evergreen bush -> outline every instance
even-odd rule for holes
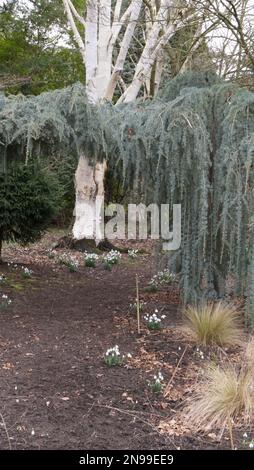
[[[57,179],[51,174],[37,165],[32,163],[28,165],[12,165],[7,172],[0,172],[0,260],[1,258],[1,250],[3,241],[16,241],[22,244],[33,242],[39,238],[58,210],[60,201],[60,193]]]

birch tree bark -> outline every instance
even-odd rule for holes
[[[155,91],[159,89],[165,55],[162,51],[178,29],[186,25],[186,18],[193,17],[193,12],[190,8],[192,1],[186,2],[181,16],[179,16],[179,2],[175,0],[130,0],[127,4],[121,0],[90,0],[84,1],[85,16],[78,12],[71,0],[63,0],[63,5],[76,42],[81,54],[85,66],[87,97],[95,105],[105,100],[112,101],[114,97],[117,85],[120,84],[122,92],[116,104],[132,101],[137,98],[146,82],[150,80],[153,67],[155,71]],[[75,221],[73,231],[74,238],[79,240],[83,238],[91,237],[95,238],[96,196],[104,196],[104,179],[106,168],[106,162],[98,163],[92,167],[85,155],[81,155],[76,173],[76,190]],[[134,39],[137,26],[143,23],[145,18],[146,24],[144,28],[145,34],[145,44],[136,65],[134,74],[131,83],[124,83],[123,72]],[[81,36],[79,26],[85,27],[85,39]],[[99,233],[97,241],[104,235]]]

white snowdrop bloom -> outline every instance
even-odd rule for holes
[[[128,353],[127,356],[128,358],[132,358],[132,354],[130,353]]]
[[[249,437],[248,436],[246,432],[243,434],[244,439],[245,438]]]
[[[32,427],[31,435],[34,436],[35,434],[35,432],[33,428]]]
[[[252,448],[250,449],[254,448],[254,442],[252,441],[251,443],[250,441],[249,448]]]

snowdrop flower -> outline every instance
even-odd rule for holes
[[[95,253],[85,253],[85,259],[88,260],[88,259],[91,260],[98,260],[99,258],[99,256]]]
[[[162,390],[163,386],[163,380],[164,380],[163,376],[161,372],[159,372],[158,375],[154,375],[153,380],[154,378],[154,383],[153,381],[150,385],[154,392],[158,392]]]
[[[138,253],[138,249],[131,249],[129,250],[128,251],[128,256],[131,258],[136,258]]]
[[[158,315],[158,311],[156,308],[155,313],[154,313],[150,315],[148,314],[145,315],[144,318],[147,322],[148,324],[148,328],[153,329],[157,329],[161,328],[161,323],[163,318],[164,320],[165,316],[163,314],[161,317]]]
[[[105,361],[108,366],[116,365],[120,365],[121,364],[123,359],[124,359],[124,356],[121,355],[119,350],[119,346],[117,345],[116,345],[113,347],[108,349],[105,354],[104,359]]]
[[[249,448],[252,448],[250,449],[254,448],[254,442],[252,441],[251,443],[250,441]]]

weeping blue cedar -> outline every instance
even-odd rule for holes
[[[106,157],[115,173],[115,177],[121,179],[126,187],[139,191],[146,202],[182,203],[182,247],[177,255],[181,262],[181,283],[184,302],[193,301],[201,296],[204,290],[222,294],[225,280],[230,275],[234,277],[236,293],[244,294],[248,284],[249,311],[254,320],[254,257],[251,250],[252,244],[253,185],[254,141],[254,93],[220,81],[214,75],[191,73],[177,77],[169,82],[154,100],[113,106],[107,102],[95,108],[88,103],[84,87],[80,84],[57,91],[44,93],[36,97],[0,97],[0,152],[6,150],[7,160],[19,157],[28,159],[30,155],[44,156],[57,151],[63,158],[71,153],[78,155],[84,151],[93,161]]]

